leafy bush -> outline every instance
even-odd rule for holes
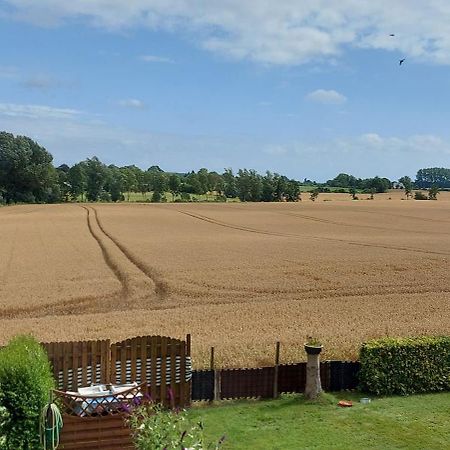
[[[419,191],[416,191],[414,195],[414,199],[417,200],[428,200],[428,197],[426,195]]]
[[[39,442],[39,417],[42,409],[48,401],[50,390],[54,388],[54,383],[48,359],[46,353],[36,340],[30,336],[18,336],[10,341],[6,347],[0,350],[0,448],[6,450],[34,450],[42,448]]]
[[[215,443],[205,443],[203,435],[203,426],[201,422],[194,425],[189,422],[184,411],[174,411],[166,409],[160,405],[151,403],[137,408],[130,417],[130,425],[133,432],[135,445],[137,450],[184,450],[196,449],[201,450],[218,449],[224,440],[224,436]]]
[[[378,395],[388,395],[397,394],[404,395],[436,391],[450,390],[450,337],[419,337],[415,338],[386,338],[365,343],[361,348],[360,357],[361,369],[359,375],[360,385],[362,389]]]

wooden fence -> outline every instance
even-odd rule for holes
[[[191,403],[191,381],[190,334],[185,341],[162,336],[150,336],[138,337],[111,344],[109,340],[78,342],[44,343],[59,390],[55,392],[66,407],[63,415],[64,425],[61,435],[61,442],[64,449],[83,450],[128,449],[133,448],[130,430],[126,423],[126,415],[122,410],[112,407],[111,403],[127,408],[127,402],[147,397],[171,407],[184,407]],[[130,400],[128,395],[118,401],[112,396],[91,411],[89,399],[77,394],[78,388],[98,383],[105,384],[124,384],[137,382],[139,386],[139,392],[135,391]],[[73,394],[64,394],[69,390]]]
[[[262,368],[240,369],[204,370],[193,372],[192,387],[192,401],[246,398],[275,398],[281,393],[300,393],[304,391],[306,382],[306,362],[294,364],[285,364]],[[320,368],[322,386],[325,391],[336,391],[356,388],[358,384],[357,373],[360,367],[359,362],[335,361],[322,361]]]
[[[52,366],[58,389],[65,391],[75,391],[80,387],[98,383],[108,383],[121,384],[133,382],[146,383],[149,394],[153,400],[171,406],[185,406],[189,404],[191,393],[191,377],[190,334],[185,341],[162,336],[150,336],[138,337],[111,344],[109,340],[73,342],[56,342],[43,344]]]

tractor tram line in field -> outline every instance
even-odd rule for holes
[[[396,246],[392,245],[371,243],[354,241],[346,239],[304,234],[302,235],[291,233],[280,233],[263,230],[231,224],[211,218],[206,216],[185,211],[178,210],[179,213],[184,214],[196,219],[215,225],[240,231],[272,236],[299,239],[308,239],[320,241],[326,241],[358,246],[378,248],[399,251],[420,253],[432,255],[437,255],[450,256],[450,252],[442,252],[434,251],[411,247]]]
[[[168,284],[157,271],[141,261],[137,258],[117,239],[112,236],[104,227],[100,220],[98,212],[96,208],[92,207],[91,208],[94,212],[96,222],[99,228],[106,237],[110,239],[113,243],[122,253],[128,260],[132,264],[141,271],[142,274],[154,283],[156,296],[161,300],[163,300],[169,296],[169,289]]]
[[[101,250],[104,260],[106,264],[111,270],[122,285],[121,296],[125,298],[130,297],[130,283],[128,275],[121,268],[113,258],[107,247],[103,241],[103,239],[106,235],[102,231],[98,224],[98,221],[93,221],[91,213],[92,211],[90,207],[81,206],[86,212],[87,221],[87,225],[90,233],[92,237],[96,240]],[[94,231],[97,226],[101,233],[98,232],[98,230]],[[104,236],[100,236],[102,232]]]

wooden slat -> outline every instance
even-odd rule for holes
[[[109,339],[104,342],[104,351],[103,356],[104,360],[101,363],[104,368],[104,373],[105,381],[108,383],[112,382],[111,381],[111,343]]]
[[[116,383],[116,370],[117,350],[117,344],[113,344],[112,346],[111,344],[111,349],[110,374],[110,382],[112,383]]]
[[[180,345],[180,355],[181,359],[180,363],[181,367],[180,374],[181,372],[180,393],[180,405],[185,407],[188,402],[187,395],[188,388],[187,390],[186,381],[186,347],[185,342],[181,342]]]
[[[65,390],[69,390],[70,388],[68,384],[68,376],[69,360],[71,349],[71,343],[63,343],[63,362],[62,366],[63,372],[63,387]]]
[[[153,337],[149,339],[151,348],[151,384],[150,393],[154,401],[158,401],[159,397],[158,397],[156,381],[156,377],[157,371],[156,372],[157,353],[158,355],[157,348],[157,340]]]
[[[167,337],[161,337],[161,348],[160,352],[161,364],[161,376],[160,391],[160,395],[161,403],[167,404],[167,400],[166,377],[166,359],[168,352],[168,348]]]
[[[78,359],[80,342],[75,342],[73,343],[72,344],[72,356],[71,360],[72,376],[72,388],[70,389],[74,390],[78,383],[77,384],[78,368],[79,366]]]
[[[82,342],[82,347],[81,351],[82,351],[81,357],[82,377],[82,385],[85,386],[87,385],[87,375],[88,355],[88,345],[86,341]]]
[[[141,367],[141,371],[140,378],[138,382],[139,384],[145,381],[149,382],[146,379],[146,375],[147,355],[147,349],[148,349],[147,345],[148,341],[147,338],[143,338],[141,342],[140,353]],[[147,389],[148,391],[148,386]]]
[[[96,365],[98,358],[98,354],[101,353],[101,350],[102,342],[92,341],[90,344],[89,360],[89,364],[91,367],[91,383],[95,383],[96,382],[95,377],[96,379]]]
[[[178,385],[175,381],[176,375],[176,356],[178,351],[177,346],[178,341],[170,339],[170,369],[171,367],[170,376],[171,374],[170,381],[170,387],[172,394],[171,403],[171,407],[174,408],[176,404],[179,404],[179,389],[177,389]]]
[[[131,381],[136,381],[136,377],[137,349],[138,345],[142,342],[142,338],[138,338],[130,341],[130,347],[131,377]]]

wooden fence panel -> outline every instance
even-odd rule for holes
[[[274,367],[264,367],[266,368],[250,369],[239,369],[221,370],[221,399],[242,398],[269,398],[273,397]]]
[[[358,377],[358,373],[360,369],[360,362],[344,361],[329,361],[330,367],[330,382],[329,391],[335,391],[351,389],[356,389],[358,385],[359,381]]]
[[[306,363],[304,362],[294,364],[284,364],[279,366],[278,383],[278,392],[283,393],[299,393],[304,392],[306,381]]]
[[[134,449],[130,428],[125,423],[126,418],[120,414],[95,417],[80,417],[64,415],[64,426],[61,435],[61,447],[65,450],[105,450]]]
[[[321,361],[320,364],[320,375],[322,388],[325,392],[330,390],[330,378],[331,374],[330,367],[331,367],[329,361]]]
[[[162,336],[145,336],[126,340],[111,345],[111,379],[113,383],[122,384],[135,381],[139,383],[146,382],[149,394],[153,401],[163,403],[169,406],[184,406],[190,404],[190,392],[191,376],[190,355],[187,350],[187,342]]]
[[[75,391],[80,387],[95,383],[103,383],[108,382],[108,378],[110,362],[110,340],[104,340],[102,341],[68,342],[55,342],[42,344],[47,352],[51,364],[58,389],[68,391]]]
[[[204,370],[200,371],[192,371],[192,401],[198,401],[205,400],[212,401],[214,398],[214,370]]]

